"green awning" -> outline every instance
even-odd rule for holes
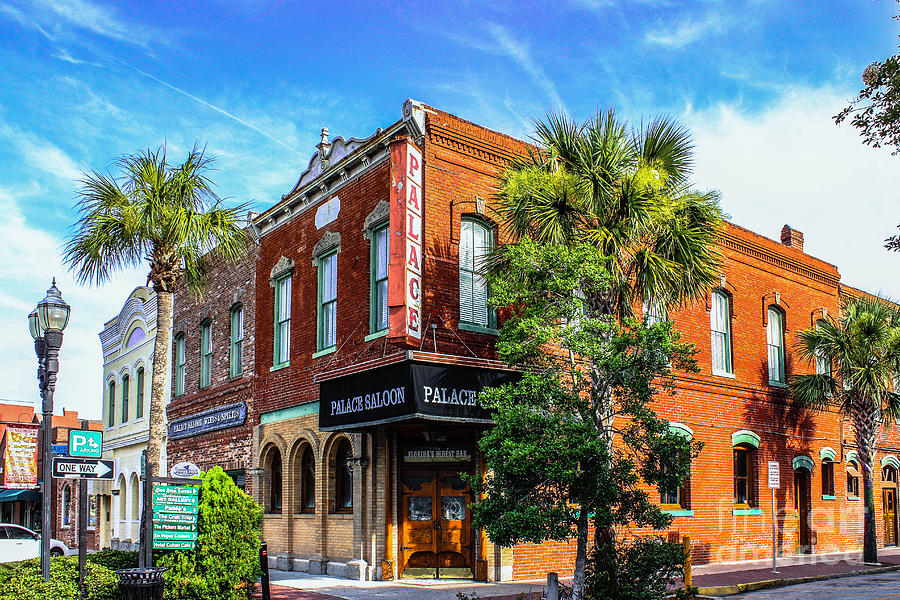
[[[0,502],[29,501],[35,501],[40,500],[40,494],[38,490],[30,489],[4,489],[0,491]]]

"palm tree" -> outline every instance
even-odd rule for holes
[[[78,218],[74,232],[64,248],[65,260],[79,282],[99,284],[109,281],[115,271],[140,265],[145,261],[149,264],[148,285],[152,284],[158,298],[158,323],[153,356],[151,397],[149,419],[148,463],[159,466],[165,425],[164,388],[171,350],[174,291],[177,279],[183,278],[188,289],[199,295],[203,280],[206,260],[234,260],[242,255],[250,238],[243,220],[245,205],[229,208],[223,207],[208,176],[212,160],[196,144],[181,165],[168,163],[165,147],[119,157],[114,163],[121,173],[117,176],[94,171],[84,174],[78,194]]]
[[[799,332],[797,346],[800,355],[811,361],[818,360],[831,367],[830,372],[793,376],[789,382],[790,394],[793,403],[799,407],[823,410],[837,408],[852,421],[857,452],[863,472],[865,514],[864,518],[863,561],[875,563],[878,558],[873,475],[875,449],[880,423],[893,424],[900,416],[900,396],[894,388],[900,369],[900,314],[881,300],[869,298],[853,298],[843,304],[841,317],[837,320],[830,318],[821,322],[816,328]]]
[[[610,316],[621,321],[632,314],[634,304],[647,300],[666,306],[687,303],[706,294],[720,274],[720,256],[716,247],[723,218],[716,191],[699,193],[690,188],[693,146],[688,131],[668,118],[659,117],[633,130],[610,109],[581,124],[560,114],[549,114],[545,121],[536,122],[535,148],[503,173],[498,192],[499,208],[504,224],[516,238],[531,237],[540,243],[569,245],[587,242],[596,246],[609,259],[610,285],[602,291],[583,294],[587,312],[591,317]],[[597,411],[593,420],[612,453],[617,404],[605,382],[607,375],[592,364]],[[579,520],[573,598],[583,598],[585,580],[587,520]],[[596,523],[595,547],[613,545],[615,532]],[[490,269],[504,268],[503,247],[495,251]]]
[[[715,191],[700,193],[690,189],[693,144],[687,129],[664,117],[655,118],[646,125],[632,131],[609,110],[582,124],[557,114],[549,114],[545,122],[536,122],[535,149],[503,174],[498,196],[504,223],[516,237],[529,236],[540,242],[562,244],[584,241],[597,245],[609,258],[613,284],[608,292],[587,302],[595,310],[621,318],[630,315],[635,302],[652,299],[664,305],[681,304],[703,296],[720,275],[720,257],[716,247],[723,217]]]

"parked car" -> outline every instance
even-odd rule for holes
[[[27,528],[12,524],[0,524],[0,562],[11,562],[24,560],[40,556],[40,535]],[[55,539],[50,540],[50,556],[62,556],[70,554],[69,548],[63,543]]]

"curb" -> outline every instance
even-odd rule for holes
[[[784,587],[798,584],[857,576],[875,574],[900,570],[900,564],[882,567],[872,568],[846,573],[829,574],[825,575],[777,579],[746,583],[726,586],[719,586],[699,588],[700,594],[712,596],[727,596],[754,591]]]

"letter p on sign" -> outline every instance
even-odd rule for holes
[[[100,458],[102,455],[102,431],[72,430],[69,434],[69,453],[72,457],[95,458]]]

